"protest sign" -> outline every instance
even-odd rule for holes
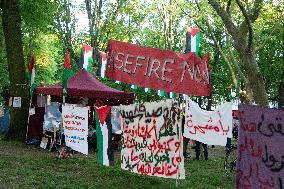
[[[171,92],[196,95],[197,96],[209,96],[211,93],[211,87],[209,63],[209,54],[205,55],[202,60],[196,56],[194,52],[183,54],[170,50],[162,50],[154,48],[149,48],[128,43],[111,40],[110,41],[107,48],[108,59],[107,63],[106,76],[110,78],[130,84],[137,85],[141,87],[157,90],[163,90],[167,92]]]
[[[88,130],[88,112],[89,108],[87,107],[79,107],[75,105],[67,104],[66,104],[62,106],[63,124],[65,138],[66,146],[70,147],[74,150],[82,153],[87,155],[88,153],[88,144],[87,140]]]
[[[239,108],[240,112],[240,122],[238,148],[238,155],[236,173],[236,187],[240,189],[244,188],[259,189],[284,189],[284,115],[284,111],[249,105],[241,104]]]
[[[121,168],[135,173],[152,176],[170,178],[185,179],[184,164],[184,160],[182,150],[181,120],[180,116],[181,110],[179,107],[177,102],[170,100],[155,102],[140,104],[135,104],[127,106],[121,106],[122,130],[122,137],[121,164]]]
[[[219,106],[213,111],[207,111],[200,108],[197,103],[187,98],[186,105],[185,116],[184,137],[199,141],[206,144],[213,145],[218,145],[225,146],[228,138],[232,138],[232,105],[229,101]]]
[[[21,97],[14,97],[13,100],[13,107],[15,107],[20,108],[21,106]]]

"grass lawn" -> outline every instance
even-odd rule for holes
[[[87,156],[76,153],[73,157],[66,159],[61,159],[57,158],[56,154],[47,150],[42,149],[17,142],[9,141],[2,141],[0,138],[0,188],[29,188],[92,188],[102,189],[107,188],[135,189],[162,188],[176,188],[176,180],[172,179],[166,179],[140,175],[121,170],[118,157],[114,167],[108,167],[100,166],[97,161],[97,153],[92,153]],[[185,165],[186,179],[178,181],[178,188],[207,189],[225,188],[224,189],[234,188],[233,181],[233,175],[225,176],[223,169],[223,164],[224,148],[210,148],[208,161],[202,160],[186,160]]]

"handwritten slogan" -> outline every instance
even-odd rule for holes
[[[149,48],[128,43],[111,40],[110,41],[107,48],[108,58],[106,73],[106,76],[113,79],[127,83],[137,85],[141,87],[154,89],[157,90],[163,90],[167,92],[171,92],[196,95],[197,96],[209,96],[211,93],[211,87],[209,63],[209,54],[207,53],[202,60],[193,53],[182,54],[171,50],[162,50],[154,48]]]
[[[66,146],[70,147],[74,150],[82,153],[87,155],[88,153],[88,144],[87,140],[88,130],[88,112],[89,108],[87,107],[79,107],[75,105],[70,104],[66,104],[62,106],[63,122],[64,133],[65,137]]]
[[[197,103],[187,98],[186,105],[185,116],[184,137],[196,140],[206,144],[213,145],[218,145],[225,146],[228,138],[232,138],[232,104],[229,102],[223,104],[219,106],[213,111],[207,111],[200,108]]]
[[[121,106],[122,126],[123,135],[122,133],[121,168],[139,174],[159,177],[185,179],[184,166],[184,160],[182,154],[181,117],[179,118],[181,111],[176,101],[168,100],[165,101],[131,105],[129,106]]]
[[[240,126],[239,130],[238,153],[236,180],[236,184],[237,188],[268,189],[284,189],[284,112],[276,109],[263,108],[261,107],[242,104],[239,108],[240,110]]]

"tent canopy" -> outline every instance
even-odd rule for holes
[[[69,97],[87,97],[91,99],[104,99],[112,101],[116,104],[120,101],[119,105],[120,104],[128,104],[133,102],[134,98],[134,93],[130,92],[126,92],[111,88],[97,80],[96,78],[92,76],[92,74],[88,72],[84,69],[81,70],[68,79],[67,89],[67,93]],[[60,84],[55,84],[57,85],[53,85],[45,87],[37,87],[36,90],[36,94],[43,94],[57,96],[62,96],[62,85]]]

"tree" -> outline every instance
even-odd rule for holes
[[[9,78],[11,86],[10,89],[10,95],[13,97],[21,97],[21,108],[15,108],[11,107],[11,118],[10,129],[6,137],[16,139],[25,139],[27,122],[29,103],[29,88],[25,74],[25,70],[23,53],[21,27],[21,19],[19,11],[19,0],[2,0],[1,3],[2,13],[3,11],[2,20],[7,54],[8,66]]]
[[[261,9],[263,5],[263,0],[255,0],[252,7],[247,6],[245,9],[244,5],[238,0],[235,0],[244,18],[242,22],[237,26],[233,21],[231,15],[228,11],[225,10],[217,0],[208,0],[209,3],[218,14],[221,18],[228,32],[232,38],[234,47],[239,54],[241,61],[241,66],[243,69],[248,81],[247,85],[248,87],[248,93],[252,92],[253,100],[258,104],[264,106],[268,106],[268,101],[267,92],[266,92],[262,73],[261,72],[256,60],[256,56],[254,36],[253,28],[252,24],[255,22],[259,15]],[[231,2],[231,0],[228,1]]]

